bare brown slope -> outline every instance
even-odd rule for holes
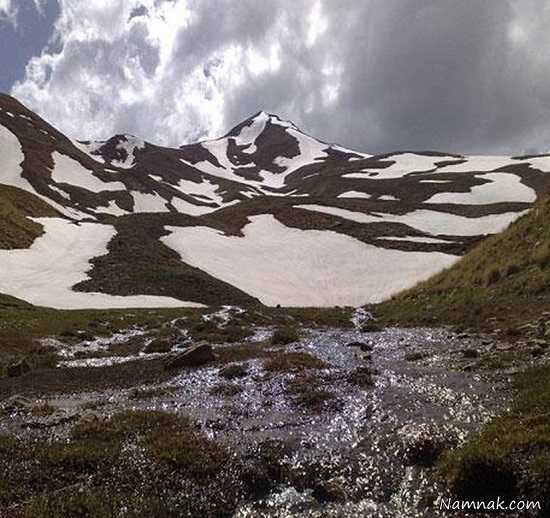
[[[22,190],[10,186],[0,185],[0,249],[13,249],[26,248],[30,247],[35,239],[43,234],[43,229],[40,224],[27,217],[54,217],[59,215],[52,207],[33,195]]]

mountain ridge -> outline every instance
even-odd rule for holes
[[[78,292],[87,305],[97,298],[99,304],[196,305],[222,303],[285,305],[359,305],[383,299],[447,267],[487,235],[499,232],[550,191],[550,160],[549,156],[521,157],[469,156],[435,151],[402,151],[371,155],[320,141],[300,131],[294,124],[260,110],[219,138],[173,148],[154,145],[128,133],[97,142],[70,139],[12,97],[0,95],[0,186],[10,190],[11,199],[31,198],[49,208],[30,213],[14,208],[9,226],[10,237],[0,241],[0,266],[13,269],[15,280],[0,282],[0,292],[44,305],[61,303],[47,294],[49,284],[69,282],[60,267],[63,263],[76,281],[62,291],[72,307],[79,307]],[[55,233],[63,230],[73,237],[72,247],[87,251],[77,258]],[[51,223],[53,215],[68,223]],[[51,257],[51,263],[44,264],[43,256]]]

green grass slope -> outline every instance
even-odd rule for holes
[[[520,218],[502,233],[485,239],[451,268],[377,306],[375,311],[383,323],[398,323],[402,325],[435,325],[448,324],[485,330],[498,328],[514,330],[524,322],[539,318],[544,311],[550,310],[550,197],[541,201],[528,213]]]

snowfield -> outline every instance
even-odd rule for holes
[[[384,159],[383,162],[392,164],[388,167],[383,169],[365,169],[359,172],[346,174],[342,177],[349,178],[389,179],[401,178],[411,173],[421,173],[434,172],[437,168],[436,163],[448,161],[453,161],[457,162],[461,160],[455,157],[447,156],[429,156],[412,153],[405,153],[392,155]],[[378,175],[370,177],[369,173],[378,173]]]
[[[510,212],[474,218],[470,218],[442,212],[421,209],[402,215],[375,213],[367,214],[340,208],[312,204],[308,205],[295,205],[296,208],[338,216],[359,223],[402,223],[427,234],[438,235],[471,236],[491,234],[502,231],[513,221],[525,213],[525,211],[518,213]]]
[[[427,203],[456,204],[484,205],[503,202],[518,202],[531,203],[535,201],[537,197],[535,191],[522,183],[520,177],[511,173],[498,172],[479,175],[475,177],[490,181],[481,185],[474,186],[470,191],[465,193],[454,192],[438,193],[425,202]]]
[[[104,191],[126,191],[125,185],[120,182],[106,182],[93,175],[93,171],[85,168],[77,161],[56,151],[51,155],[55,165],[52,171],[52,179],[57,183],[64,183],[79,187],[92,192],[97,193]]]
[[[92,217],[75,209],[65,207],[41,194],[37,193],[29,181],[22,176],[23,171],[21,165],[24,160],[24,155],[18,137],[7,128],[0,124],[0,155],[1,159],[0,180],[1,184],[7,185],[19,188],[31,193],[43,200],[62,214],[68,217],[79,220]]]
[[[37,238],[29,249],[0,250],[0,271],[9,273],[0,276],[0,292],[17,297],[33,304],[62,309],[152,307],[200,307],[200,304],[185,302],[168,297],[146,296],[116,296],[99,293],[75,292],[71,288],[76,284],[88,278],[86,272],[90,270],[90,259],[107,253],[107,244],[115,234],[113,226],[94,223],[84,223],[76,224],[60,218],[33,218],[44,227],[45,234]]]
[[[217,230],[207,227],[167,227],[171,234],[162,238],[162,242],[179,253],[183,261],[241,289],[267,305],[310,306],[359,305],[382,300],[403,289],[410,287],[456,262],[457,257],[440,253],[406,252],[385,249],[366,244],[348,236],[331,231],[303,230],[286,227],[270,214],[249,217],[251,222],[243,228],[244,237],[227,236]]]

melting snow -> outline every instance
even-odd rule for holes
[[[384,159],[383,162],[395,162],[388,167],[383,169],[365,169],[360,172],[344,174],[343,177],[348,178],[362,178],[389,179],[400,178],[414,172],[423,173],[435,171],[437,168],[436,163],[451,160],[456,161],[460,160],[455,157],[447,156],[433,156],[421,155],[413,153],[405,153],[390,156]],[[374,172],[379,173],[378,176],[370,177],[367,175]]]
[[[356,191],[347,191],[337,196],[337,198],[363,198],[367,199],[371,198],[371,195],[367,193]]]
[[[495,233],[502,231],[513,221],[525,213],[510,212],[498,214],[493,214],[481,217],[473,218],[430,210],[419,209],[403,215],[375,213],[368,214],[334,207],[311,204],[312,205],[295,205],[296,208],[330,214],[361,223],[401,223],[429,234],[438,235],[474,236]]]
[[[268,305],[308,306],[359,305],[384,299],[396,292],[411,286],[450,265],[457,259],[453,256],[440,253],[406,252],[385,249],[366,244],[350,237],[330,231],[302,230],[286,227],[269,214],[250,217],[251,222],[243,228],[244,237],[226,236],[221,232],[208,227],[167,227],[171,234],[160,239],[179,253],[183,261],[241,289]]]
[[[82,223],[78,225],[59,218],[35,218],[44,228],[45,233],[36,239],[29,249],[15,250],[0,250],[0,270],[10,274],[0,276],[0,292],[20,298],[34,304],[62,309],[134,307],[169,307],[202,306],[194,303],[185,302],[166,297],[146,296],[115,296],[98,293],[75,292],[71,288],[76,284],[88,278],[86,273],[91,269],[90,259],[107,253],[107,244],[115,234],[113,226],[94,223]]]
[[[124,184],[120,182],[106,182],[93,175],[93,171],[84,167],[77,161],[56,151],[52,155],[54,162],[54,167],[52,171],[52,179],[57,183],[65,183],[97,193],[104,191],[124,191],[126,188]]]
[[[531,203],[535,201],[537,197],[535,191],[521,182],[521,178],[516,175],[511,173],[498,172],[475,176],[491,181],[485,184],[474,186],[468,193],[454,192],[446,192],[438,193],[425,202],[428,203],[440,203],[480,205],[503,202],[520,202]]]
[[[157,193],[144,193],[136,191],[131,191],[130,194],[132,195],[134,202],[133,212],[136,213],[159,212],[169,212],[167,205],[167,201]]]

